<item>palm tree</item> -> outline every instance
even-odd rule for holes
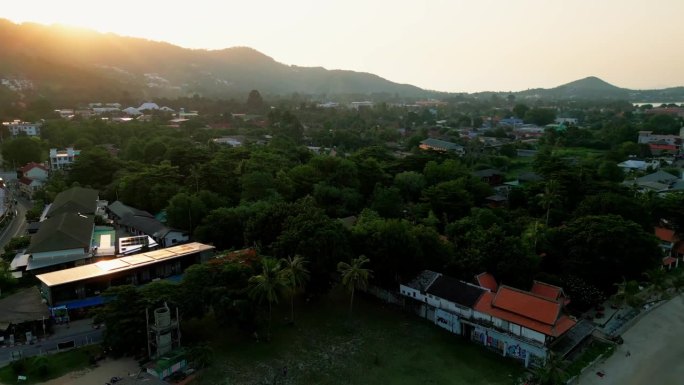
[[[542,197],[541,201],[542,205],[546,210],[546,214],[545,223],[548,227],[551,207],[559,201],[559,190],[560,186],[557,180],[552,179],[547,182]]]
[[[201,177],[200,168],[198,165],[194,165],[189,168],[189,178],[193,179],[195,183],[195,193],[199,193],[199,181]]]
[[[268,326],[267,339],[270,340],[270,335],[272,312],[272,304],[278,302],[279,297],[286,285],[280,272],[281,269],[280,262],[271,258],[264,258],[262,261],[262,273],[256,276],[252,276],[249,280],[250,290],[249,295],[260,303],[267,300],[269,307]]]
[[[367,287],[368,281],[372,276],[372,270],[363,268],[363,265],[371,261],[363,255],[351,260],[351,264],[344,262],[338,262],[337,269],[342,276],[342,283],[351,293],[349,314],[352,314],[354,295],[355,289],[364,289]]]
[[[294,323],[294,298],[296,293],[304,287],[310,276],[309,272],[306,268],[307,261],[301,256],[297,255],[293,258],[289,257],[280,261],[283,267],[280,273],[290,292],[291,306],[291,322]]]

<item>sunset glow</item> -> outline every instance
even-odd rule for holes
[[[0,16],[17,22],[59,23],[123,35],[163,41],[189,48],[219,49],[235,46],[250,46],[283,63],[370,72],[394,81],[443,91],[519,90],[537,87],[551,87],[586,76],[597,76],[621,87],[642,89],[684,85],[684,50],[684,24],[679,20],[684,13],[684,0],[660,0],[653,2],[630,0],[584,0],[564,1],[530,0],[437,1],[421,2],[397,0],[326,2],[307,0],[287,1],[220,2],[204,0],[183,3],[123,1],[99,4],[78,0],[53,2],[26,0],[4,5]]]

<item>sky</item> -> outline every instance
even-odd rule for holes
[[[684,0],[374,0],[241,0],[145,1],[25,0],[17,1],[1,0],[0,17],[18,22],[56,23],[166,42],[188,48],[220,49],[236,46],[250,46],[284,64],[370,72],[399,83],[407,83],[428,89],[453,92],[516,91],[540,87],[549,88],[589,76],[597,76],[620,87],[644,89],[684,86]]]

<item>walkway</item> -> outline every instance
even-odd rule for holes
[[[31,345],[26,345],[4,346],[0,347],[0,368],[12,361],[13,356],[29,357],[49,353],[54,353],[58,351],[58,344],[73,341],[76,347],[83,346],[95,343],[100,343],[103,338],[103,329],[94,329],[92,326],[92,320],[88,319],[72,322],[68,327],[65,325],[56,325],[54,328],[54,334],[45,339],[40,338],[37,342]]]
[[[593,369],[587,371],[580,377],[579,384],[584,385],[607,384],[626,385],[659,384],[681,384],[684,377],[684,367],[681,363],[684,358],[684,316],[684,297],[680,295],[646,314],[635,324],[623,334],[624,344],[619,346],[614,354],[606,360],[595,365]],[[606,375],[600,378],[596,372],[602,372]]]

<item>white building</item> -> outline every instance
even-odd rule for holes
[[[80,150],[76,150],[69,146],[67,149],[61,150],[55,148],[51,148],[49,157],[50,161],[50,171],[63,170],[68,169],[73,164],[80,154]]]
[[[563,309],[567,301],[561,288],[536,281],[529,292],[506,286],[499,286],[491,275],[486,273],[480,274],[477,278],[479,285],[470,284],[432,271],[423,271],[420,275],[410,282],[400,285],[400,294],[408,298],[407,305],[412,306],[419,315],[454,334],[461,335],[506,357],[510,357],[524,362],[525,366],[542,365],[548,356],[549,346],[574,326],[577,322],[564,314]]]
[[[140,111],[151,110],[159,110],[160,107],[155,103],[151,102],[145,102],[147,103],[144,103],[139,107],[136,109]]]
[[[23,122],[16,120],[12,122],[3,122],[3,125],[7,127],[11,135],[15,137],[21,134],[28,136],[40,136],[41,129],[42,123],[35,123]]]
[[[372,108],[374,105],[374,103],[370,101],[364,101],[360,102],[352,102],[350,105],[350,107],[357,110],[363,108]]]
[[[560,118],[557,118],[553,121],[557,124],[564,124],[577,125],[578,123],[578,119],[576,118],[558,117]]]

